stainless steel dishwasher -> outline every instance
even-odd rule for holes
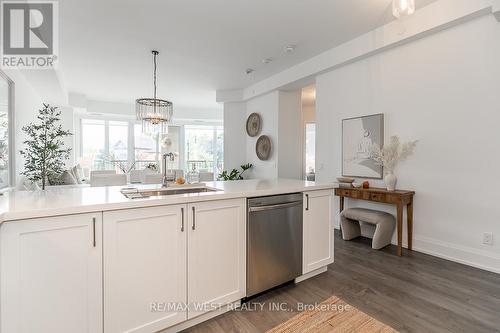
[[[302,274],[302,252],[303,226],[302,193],[252,198],[248,199],[247,234],[247,298],[294,279]]]

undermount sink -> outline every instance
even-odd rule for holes
[[[205,187],[197,187],[195,188],[172,188],[152,189],[154,190],[148,189],[125,189],[121,191],[123,195],[130,199],[151,197],[154,196],[175,195],[178,194],[201,193],[206,192],[214,192],[218,191],[217,189]]]

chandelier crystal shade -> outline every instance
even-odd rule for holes
[[[136,114],[137,120],[142,120],[142,129],[143,133],[152,134],[168,134],[168,124],[171,123],[173,112],[173,103],[169,101],[157,98],[157,57],[159,53],[158,51],[152,51],[153,57],[153,98],[141,98],[136,100]]]

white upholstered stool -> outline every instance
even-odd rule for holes
[[[380,211],[362,208],[349,208],[342,211],[340,219],[343,240],[350,240],[355,238],[361,236],[361,230],[359,221],[375,225],[376,227],[372,240],[372,249],[380,249],[390,244],[396,223],[395,217],[389,213]]]

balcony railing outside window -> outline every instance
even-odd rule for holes
[[[81,119],[80,134],[81,145],[79,161],[83,168],[90,170],[115,170],[119,173],[133,169],[140,170],[151,164],[161,165],[161,154],[169,152],[175,152],[177,157],[173,162],[169,162],[169,168],[176,169],[190,170],[193,166],[198,170],[212,175],[214,180],[223,169],[223,126],[194,125],[174,126],[169,127],[170,146],[164,147],[161,137],[142,134],[141,124],[130,121],[121,121],[101,119],[85,119]]]

